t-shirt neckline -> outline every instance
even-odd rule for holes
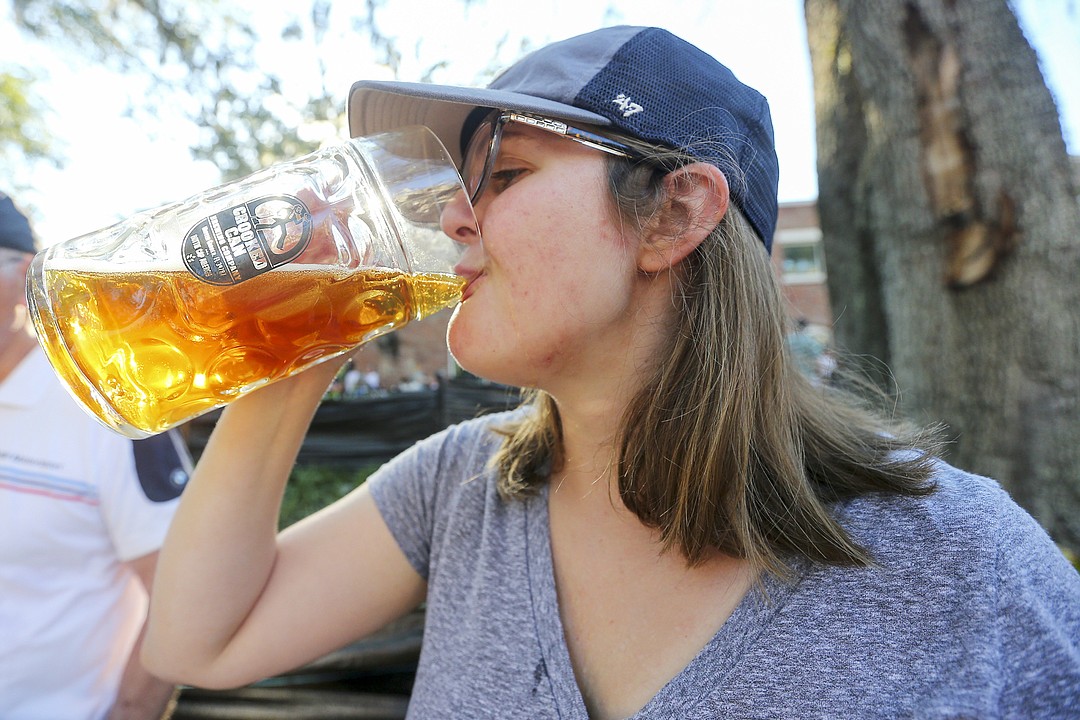
[[[693,659],[631,718],[639,720],[654,717],[680,716],[704,700],[708,693],[707,688],[720,686],[728,674],[734,670],[745,651],[768,626],[799,583],[807,568],[795,568],[796,578],[788,583],[766,573],[760,586],[751,587],[718,631]],[[538,640],[559,717],[588,720],[588,714],[574,674],[565,638],[555,584],[548,509],[548,486],[544,485],[538,493],[525,501],[526,525],[526,552],[529,564],[530,596]]]

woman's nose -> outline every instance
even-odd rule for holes
[[[443,208],[440,219],[441,228],[446,234],[457,242],[470,243],[479,240],[480,236],[477,218],[473,207],[463,192],[458,192]]]

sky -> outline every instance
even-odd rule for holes
[[[449,57],[454,61],[434,77],[440,83],[472,85],[495,56],[505,65],[514,59],[524,41],[536,46],[611,24],[657,25],[674,32],[727,64],[740,79],[762,92],[771,104],[781,171],[779,194],[782,203],[815,199],[817,193],[813,96],[802,0],[531,0],[476,0],[463,12],[461,2],[391,0],[390,9],[379,16],[381,30],[417,54],[405,57],[399,79],[412,80],[432,61]],[[53,108],[49,126],[69,157],[62,170],[40,167],[33,173],[31,189],[17,202],[29,206],[40,244],[47,245],[113,224],[131,214],[188,197],[219,182],[218,170],[208,163],[193,161],[188,150],[198,129],[168,113],[151,125],[124,117],[129,98],[143,91],[138,82],[57,54],[54,49],[24,41],[12,27],[10,0],[0,0],[0,62],[40,68],[48,76],[39,91]],[[1068,151],[1080,155],[1080,83],[1076,82],[1075,68],[1080,67],[1080,4],[1075,0],[1016,0],[1015,6],[1060,108]],[[362,78],[391,79],[348,34],[348,23],[340,22],[318,51],[327,63],[327,86],[344,100],[351,82]],[[269,38],[261,62],[285,75],[285,90],[301,89],[316,81],[315,53],[282,52]],[[284,0],[250,0],[252,22],[275,28],[295,4]],[[499,37],[508,40],[496,55]]]

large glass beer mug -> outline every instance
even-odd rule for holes
[[[58,375],[81,404],[107,426],[130,438],[148,437],[225,404],[251,390],[348,351],[377,336],[456,304],[465,282],[452,271],[462,249],[441,230],[440,217],[448,202],[460,203],[476,226],[456,168],[437,138],[427,128],[413,127],[332,146],[92,233],[50,247],[35,256],[28,273],[27,295],[38,338]]]

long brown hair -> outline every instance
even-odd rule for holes
[[[666,351],[625,410],[617,446],[619,491],[622,501],[644,524],[658,530],[664,549],[681,551],[690,566],[702,563],[714,549],[749,560],[754,567],[785,577],[793,557],[837,565],[870,565],[874,560],[840,525],[829,506],[837,501],[876,492],[921,496],[932,492],[931,466],[937,445],[932,434],[897,423],[853,393],[811,383],[792,362],[785,341],[786,316],[781,292],[763,245],[737,208],[731,206],[720,224],[683,263],[673,292],[678,306]],[[531,390],[524,401],[533,409],[500,429],[506,440],[492,461],[499,473],[500,492],[511,498],[537,489],[562,462],[561,424],[555,400],[542,391]],[[609,160],[609,175],[616,216],[640,229],[664,219],[663,174],[687,159],[677,153],[652,148],[649,163]]]

